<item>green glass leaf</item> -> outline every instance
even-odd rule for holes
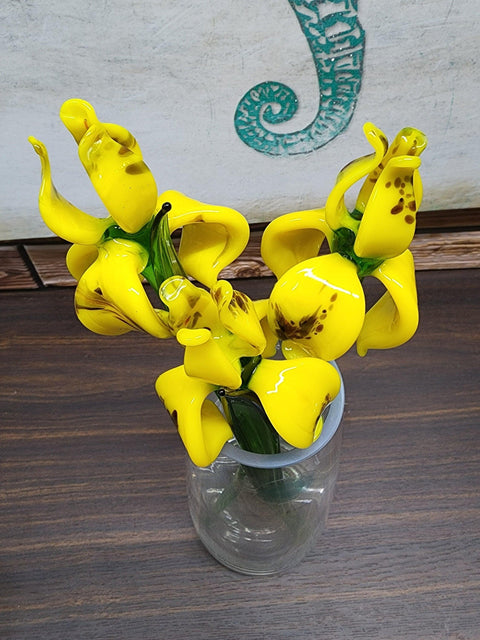
[[[248,451],[261,454],[272,454],[280,452],[279,436],[271,424],[257,396],[253,392],[241,390],[230,392],[221,389],[216,392],[221,401],[226,417],[241,448]]]

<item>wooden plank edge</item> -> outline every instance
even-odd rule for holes
[[[66,243],[30,244],[18,247],[0,247],[0,290],[31,289],[54,286],[59,287],[68,287],[77,284],[65,266],[65,255],[70,245]],[[443,232],[420,233],[415,236],[411,246],[417,270],[480,268],[480,231]],[[264,264],[260,256],[261,231],[253,230],[250,242],[242,256],[222,271],[221,277],[229,279],[255,278],[272,276],[271,272]]]

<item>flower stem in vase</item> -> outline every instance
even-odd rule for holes
[[[245,450],[260,454],[275,454],[280,453],[280,437],[273,427],[258,398],[252,391],[243,389],[232,391],[221,389],[216,392],[220,399],[225,414],[240,447]],[[281,501],[285,499],[284,473],[282,468],[258,468],[242,465],[241,470],[247,474],[258,493],[266,500],[270,502]]]

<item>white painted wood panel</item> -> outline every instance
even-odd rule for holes
[[[252,223],[267,220],[287,211],[323,205],[339,169],[355,157],[370,152],[361,128],[370,119],[391,138],[403,125],[417,126],[429,136],[429,147],[423,155],[424,210],[480,206],[479,151],[479,38],[478,0],[358,0],[358,14],[366,41],[361,90],[353,116],[343,132],[317,151],[293,156],[273,157],[254,150],[241,141],[233,125],[237,103],[250,88],[266,79],[288,84],[298,95],[300,109],[291,121],[278,127],[281,132],[297,131],[313,120],[319,104],[318,80],[308,42],[287,0],[174,0],[82,0],[3,0],[0,12],[0,108],[3,142],[0,157],[0,239],[44,237],[50,234],[37,214],[36,202],[39,179],[39,161],[27,141],[28,134],[45,141],[51,157],[56,185],[66,198],[93,214],[105,214],[77,158],[75,144],[57,116],[63,100],[78,96],[93,103],[101,119],[125,125],[136,135],[160,190],[175,188],[201,200],[232,206],[242,211]]]

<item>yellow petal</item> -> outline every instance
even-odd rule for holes
[[[360,356],[364,356],[370,348],[381,349],[396,347],[408,341],[414,334],[417,328],[419,317],[416,291],[414,262],[411,252],[407,250],[399,256],[387,260],[371,274],[383,283],[387,291],[382,297],[366,314],[364,323],[357,342],[357,350]]]
[[[312,356],[311,352],[305,347],[303,343],[300,343],[294,340],[284,340],[281,344],[281,350],[283,355],[285,359],[293,359]]]
[[[355,209],[361,213],[364,212],[369,198],[380,174],[392,157],[408,155],[411,156],[419,156],[426,147],[427,141],[426,136],[419,130],[412,128],[403,128],[397,135],[392,143],[389,147],[382,161],[367,177],[358,195]],[[417,197],[417,204],[419,207],[421,199]]]
[[[325,221],[325,209],[314,209],[286,214],[275,219],[268,225],[262,235],[261,248],[261,254],[265,263],[278,278],[290,268],[304,260],[317,256],[325,237],[330,240],[332,235],[332,231]]]
[[[73,244],[69,249],[67,253],[66,262],[67,267],[72,276],[78,281],[86,270],[94,263],[98,256],[98,248],[94,245],[83,245]]]
[[[112,138],[103,124],[99,123],[91,125],[80,141],[78,149],[79,156],[87,172],[94,187],[110,214],[121,228],[130,233],[134,233],[140,230],[151,218],[155,211],[157,199],[157,190],[155,181],[149,169],[140,155]]]
[[[253,356],[261,354],[264,350],[266,346],[266,340],[259,320],[253,302],[243,293],[233,289],[231,283],[225,280],[220,280],[212,288],[211,293],[217,305],[220,319],[225,328],[229,331],[243,343],[238,346],[243,349],[242,356]]]
[[[386,137],[381,130],[377,128],[371,123],[366,123],[363,128],[364,133],[368,141],[374,149],[374,153],[355,160],[344,167],[339,174],[335,185],[330,193],[326,203],[325,210],[326,220],[331,229],[335,230],[343,226],[351,229],[355,232],[358,225],[349,215],[344,199],[345,193],[353,184],[373,171],[380,163],[387,150],[388,144]]]
[[[265,358],[270,358],[274,356],[277,351],[278,338],[269,325],[267,313],[268,314],[269,299],[262,299],[260,300],[254,300],[253,303],[258,317],[260,321],[261,327],[266,340],[264,351],[260,354]]]
[[[95,333],[103,335],[121,335],[137,329],[119,310],[117,306],[111,303],[96,289],[91,289],[91,280],[88,276],[85,278],[81,278],[76,288],[74,301],[76,314],[81,323],[89,330]]]
[[[255,370],[248,384],[249,388],[257,394],[272,424],[283,439],[293,446],[303,448],[308,447],[318,435],[317,425],[322,411],[335,397],[340,389],[340,378],[336,369],[329,363],[319,359],[310,357],[286,361],[262,360]]]
[[[94,244],[99,242],[104,232],[113,222],[112,218],[100,219],[93,217],[74,206],[57,191],[52,181],[49,159],[45,144],[31,136],[29,140],[41,160],[42,168],[42,178],[39,196],[39,209],[45,224],[57,235],[69,242],[81,244]]]
[[[78,144],[79,144],[84,135],[91,126],[95,124],[101,124],[92,105],[85,100],[77,99],[68,99],[62,106],[60,110],[60,117],[63,123],[73,136]],[[117,142],[137,154],[141,156],[141,152],[137,142],[133,135],[125,128],[120,125],[109,123],[103,123],[109,135]]]
[[[206,329],[184,329],[179,330],[176,336],[179,343],[185,346],[184,366],[187,375],[198,378],[215,385],[236,389],[242,385],[239,362],[230,360],[227,350],[223,349],[213,337],[210,331]]]
[[[183,276],[171,276],[160,286],[159,297],[168,309],[168,321],[173,334],[182,328],[208,328],[216,332],[219,322],[217,308],[210,294],[206,291],[195,285]]]
[[[370,258],[387,258],[399,255],[407,249],[413,238],[415,231],[416,214],[419,206],[417,191],[420,179],[417,170],[421,162],[420,158],[413,156],[396,156],[391,159],[381,173],[377,180],[369,199],[359,227],[354,246],[354,251],[359,257]]]
[[[232,438],[233,434],[229,426],[219,409],[206,397],[215,389],[214,385],[187,375],[183,366],[164,372],[156,381],[156,391],[176,424],[181,438],[188,453],[195,465],[205,467],[212,463],[218,455],[226,441]]]
[[[62,104],[60,111],[60,117],[63,123],[73,136],[78,144],[88,129],[94,124],[98,124],[99,122],[94,109],[92,105],[85,100],[77,99],[70,99]]]
[[[354,263],[334,253],[304,261],[289,270],[278,280],[271,293],[268,315],[270,326],[281,340],[291,340],[297,343],[309,354],[326,360],[333,360],[344,354],[353,344],[357,338],[363,324],[365,309],[364,294]]]
[[[172,207],[168,214],[170,229],[171,234],[177,229],[183,228],[178,254],[180,262],[187,273],[206,286],[211,287],[215,282],[220,271],[236,259],[243,251],[248,241],[249,235],[249,225],[245,218],[238,212],[230,208],[207,204],[191,199],[176,191],[166,191],[158,198],[157,209],[158,211],[166,201],[170,203]]]
[[[77,289],[82,293],[82,297],[76,297],[76,305],[77,315],[84,325],[90,328],[92,324],[91,316],[96,315],[95,325],[101,324],[99,310],[106,309],[133,329],[141,330],[159,338],[170,337],[171,333],[160,316],[152,306],[144,289],[139,275],[144,268],[147,260],[146,252],[134,241],[115,239],[106,242],[100,246],[97,260],[82,275]],[[102,331],[96,331],[107,334],[110,330],[110,324]],[[93,293],[97,294],[95,306],[91,302]]]

